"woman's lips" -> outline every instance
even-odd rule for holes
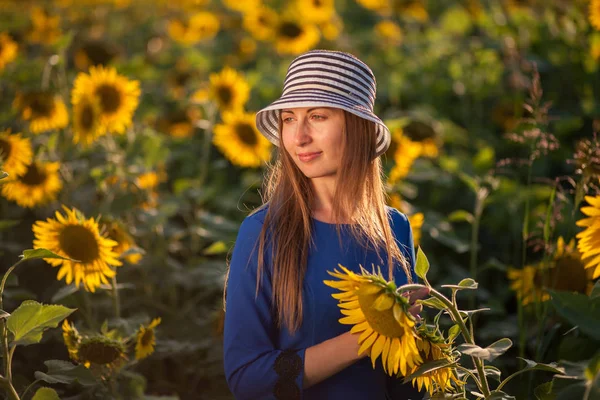
[[[299,155],[298,156],[299,160],[303,162],[308,162],[316,158],[322,154],[322,152],[316,152],[312,153],[306,153]]]

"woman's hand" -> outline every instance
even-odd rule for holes
[[[420,318],[419,314],[423,308],[421,304],[415,304],[416,301],[425,297],[429,295],[430,289],[426,287],[410,292],[406,292],[402,295],[409,297],[409,311],[419,322]]]

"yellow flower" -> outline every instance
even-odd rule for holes
[[[226,66],[221,72],[210,74],[210,80],[209,97],[215,101],[221,111],[236,111],[242,109],[249,97],[250,91],[250,86],[241,74]]]
[[[106,131],[102,128],[101,119],[101,108],[97,99],[91,96],[87,96],[80,99],[80,100],[73,108],[73,142],[76,144],[80,143],[86,147],[95,142]]]
[[[581,208],[581,212],[589,218],[584,218],[576,222],[576,226],[585,227],[585,229],[577,234],[578,243],[577,245],[585,264],[585,268],[589,269],[592,273],[592,278],[597,279],[600,275],[600,196],[585,196],[585,201],[590,205]]]
[[[90,40],[83,43],[75,52],[73,59],[75,66],[78,70],[87,70],[92,66],[103,65],[105,66],[111,63],[118,55],[117,50],[106,42],[98,40]]]
[[[589,6],[589,19],[590,23],[596,30],[600,30],[600,0],[591,0]]]
[[[362,6],[370,10],[371,10],[382,13],[384,12],[388,12],[391,6],[390,1],[391,0],[357,0],[358,3]]]
[[[36,91],[32,92],[22,93],[17,94],[12,106],[20,112],[22,120],[29,121],[29,129],[32,133],[37,134],[45,131],[64,128],[68,123],[68,115],[66,107],[64,103],[60,97],[48,92],[43,92]]]
[[[7,33],[3,32],[0,35],[0,71],[2,71],[6,65],[14,60],[17,56],[18,46]]]
[[[415,328],[415,322],[407,310],[407,299],[394,293],[395,285],[391,288],[381,275],[369,274],[361,267],[362,275],[357,274],[338,264],[342,271],[327,272],[340,281],[324,281],[325,284],[341,291],[331,295],[340,301],[338,305],[345,316],[338,321],[343,324],[353,325],[351,332],[356,333],[362,332],[358,340],[360,345],[358,355],[368,351],[374,368],[377,358],[381,355],[384,371],[391,375],[400,373],[405,376],[411,370],[423,362],[416,344],[417,335]]]
[[[81,341],[81,336],[76,328],[73,323],[70,323],[65,319],[62,324],[63,338],[65,344],[67,348],[70,358],[74,361],[78,361],[78,348]]]
[[[318,26],[324,38],[328,40],[332,41],[338,38],[343,29],[343,22],[338,14],[334,14],[332,18],[324,22],[319,23]]]
[[[194,133],[195,123],[201,116],[201,112],[199,109],[190,107],[183,109],[176,109],[159,118],[157,122],[157,129],[162,132],[164,132],[173,137],[178,138],[186,138],[191,137]]]
[[[136,350],[135,358],[139,360],[144,358],[148,356],[154,352],[155,340],[155,328],[161,323],[161,318],[155,318],[149,325],[145,327],[141,325],[136,335],[136,343],[135,352]]]
[[[12,134],[11,135],[10,130],[0,131],[0,163],[3,170],[11,175],[15,175],[18,176],[23,174],[27,171],[27,167],[32,161],[32,149],[30,140],[27,138],[22,138],[20,133]]]
[[[34,248],[45,248],[57,254],[77,261],[58,259],[44,259],[54,267],[60,267],[57,276],[57,280],[64,278],[67,284],[75,282],[76,287],[83,283],[85,290],[92,292],[102,284],[109,284],[107,278],[113,278],[116,273],[113,267],[122,265],[113,249],[118,243],[100,235],[98,223],[94,218],[86,219],[75,207],[71,210],[64,206],[66,217],[56,210],[55,219],[49,218],[45,221],[37,221],[33,226],[33,231],[35,235]]]
[[[273,39],[278,22],[278,15],[274,10],[264,5],[263,5],[246,13],[243,18],[243,26],[255,39],[264,41]]]
[[[414,247],[419,246],[421,238],[421,229],[424,221],[424,217],[423,213],[417,213],[408,216],[409,221],[412,229],[413,235]]]
[[[412,379],[412,385],[416,387],[421,391],[424,387],[432,397],[435,393],[444,392],[453,392],[454,388],[452,382],[459,386],[465,383],[457,379],[454,368],[450,367],[446,367],[437,369],[433,371]],[[446,349],[450,346],[444,343],[435,343],[425,338],[418,337],[417,342],[417,346],[424,362],[427,362],[445,359],[449,361],[453,361],[452,357]],[[415,372],[419,366],[415,366],[412,371],[409,371],[409,375]]]
[[[403,134],[397,141],[396,150],[394,156],[395,165],[390,172],[389,180],[390,184],[394,184],[407,176],[409,173],[415,160],[421,155],[422,149],[422,145],[418,142],[413,141]]]
[[[307,24],[299,22],[297,19],[288,16],[281,18],[276,29],[275,37],[276,41],[275,45],[278,53],[284,55],[282,54],[296,55],[307,51],[316,46],[320,39],[318,30],[316,26],[312,24]]]
[[[400,6],[396,5],[398,13],[403,16],[409,17],[422,23],[426,23],[429,19],[429,15],[424,5],[421,0],[413,0],[415,1],[410,1],[406,5],[403,1]]]
[[[60,18],[57,16],[50,16],[40,7],[35,6],[30,10],[31,16],[32,28],[27,37],[30,42],[50,45],[56,43],[61,36],[60,25]]]
[[[403,35],[402,31],[398,25],[392,21],[388,20],[378,22],[375,26],[375,31],[378,36],[382,41],[382,43],[392,45],[399,45],[402,41]]]
[[[270,156],[271,143],[261,135],[255,125],[255,113],[248,113],[239,112],[237,113],[223,113],[223,124],[219,124],[215,126],[214,131],[213,144],[234,164],[243,167],[258,167],[264,162],[269,160]]]
[[[138,105],[140,93],[139,81],[129,79],[117,73],[116,69],[99,66],[95,67],[90,67],[89,74],[79,73],[76,77],[71,95],[74,108],[79,106],[79,103],[85,101],[89,97],[97,99],[100,109],[100,123],[105,131],[121,134],[125,133],[126,129],[131,125],[133,114]]]
[[[334,0],[296,0],[295,7],[301,19],[309,23],[322,23],[330,20],[334,17],[335,13]]]
[[[152,208],[156,208],[158,204],[158,194],[157,190],[158,185],[166,179],[166,175],[163,171],[159,173],[151,171],[139,175],[136,179],[135,183],[138,188],[146,192],[146,200],[141,204],[141,208],[147,210]]]
[[[112,371],[121,367],[126,359],[126,348],[122,340],[101,335],[87,336],[82,338],[78,347],[78,361],[82,363],[87,367],[94,367],[107,368]]]
[[[229,9],[243,13],[247,13],[261,6],[261,0],[246,0],[242,1],[234,0],[222,0],[222,3]]]
[[[117,254],[119,258],[123,258],[123,254],[127,252],[131,249],[137,248],[137,246],[134,239],[120,222],[115,220],[103,223],[102,231],[106,230],[108,238],[116,242],[118,244],[112,250]],[[142,253],[132,253],[134,254],[125,255],[124,258],[129,264],[138,264],[142,257]]]
[[[22,175],[9,177],[1,187],[2,196],[9,200],[14,201],[21,207],[32,208],[50,203],[55,200],[58,193],[62,188],[62,183],[59,176],[60,163],[56,162],[42,163],[44,162],[35,161],[28,165],[26,170]]]
[[[573,239],[566,245],[563,238],[559,236],[553,258],[548,264],[540,263],[526,266],[522,269],[509,268],[508,277],[512,282],[510,286],[516,293],[518,299],[525,305],[535,302],[543,302],[549,300],[550,296],[546,289],[548,288],[561,291],[574,291],[582,293],[590,293],[593,287],[592,270],[586,271],[580,254],[575,247],[575,243]]]
[[[203,11],[195,13],[186,21],[178,19],[171,20],[168,25],[168,32],[170,37],[174,40],[185,45],[192,45],[204,40],[206,40],[214,38],[220,27],[219,19],[213,14],[209,12]]]

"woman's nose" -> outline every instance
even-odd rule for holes
[[[301,119],[297,125],[297,129],[295,138],[297,146],[298,145],[305,144],[311,140],[311,128],[306,119]]]

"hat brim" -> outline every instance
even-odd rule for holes
[[[308,107],[332,107],[342,109],[362,118],[376,123],[377,144],[375,157],[379,156],[387,150],[391,142],[391,136],[389,130],[382,120],[368,109],[347,97],[333,93],[314,90],[297,90],[286,94],[266,107],[257,112],[256,117],[256,125],[259,131],[274,145],[279,146],[279,134],[278,130],[280,114],[280,110],[285,108]]]

